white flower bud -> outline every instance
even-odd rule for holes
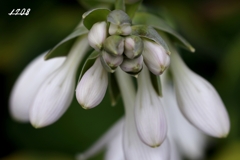
[[[116,69],[123,61],[123,57],[122,55],[118,56],[113,56],[104,51],[102,51],[102,57],[105,61],[108,66],[112,69]]]
[[[32,61],[23,71],[15,84],[10,97],[10,111],[11,115],[15,120],[23,122],[28,122],[29,120],[29,109],[34,98],[37,92],[41,85],[46,79],[47,77],[53,73],[56,69],[60,67],[64,61],[65,57],[56,58],[45,61],[44,58],[45,53],[44,53]]]
[[[186,118],[195,126],[209,135],[216,137],[222,138],[227,136],[229,132],[230,126],[229,118],[227,112],[223,103],[221,99],[216,91],[211,84],[204,79],[193,72],[186,66],[178,54],[172,54],[173,62],[171,68],[174,78],[174,82],[176,93],[177,101],[181,111]]]
[[[122,70],[130,74],[136,74],[140,72],[142,70],[143,66],[143,56],[140,56],[134,59],[129,59],[125,58],[120,66]]]
[[[76,97],[80,105],[85,109],[90,109],[96,106],[101,102],[105,95],[108,84],[108,74],[106,70],[103,67],[99,58],[95,61],[95,62],[93,66],[89,69],[87,70],[78,84],[76,90]]]
[[[143,46],[143,42],[140,37],[132,35],[133,36],[126,37],[125,39],[125,43],[124,48],[125,46],[124,53],[129,59],[131,59],[135,58],[141,55],[143,50],[144,44]]]
[[[51,124],[58,120],[61,116],[67,109],[71,103],[74,93],[76,71],[88,48],[87,37],[79,38],[75,44],[67,57],[67,58],[63,65],[50,75],[41,85],[31,105],[30,111],[29,115],[31,124],[37,128],[43,127]]]
[[[149,146],[154,148],[160,146],[163,142],[166,137],[167,133],[167,122],[164,111],[163,106],[164,108],[163,100],[164,99],[160,98],[154,89],[151,83],[150,76],[146,66],[145,66],[142,71],[139,75],[138,79],[138,88],[135,105],[135,119],[138,132],[139,135],[142,141]]]
[[[169,140],[166,138],[164,142],[163,142],[161,146],[154,148],[152,148],[144,144],[139,137],[137,132],[136,125],[134,117],[134,109],[135,93],[133,84],[129,76],[120,70],[116,71],[117,78],[122,95],[125,108],[126,115],[125,116],[125,124],[123,130],[123,147],[125,158],[125,159],[132,160],[166,160],[170,159],[170,147]]]
[[[165,49],[160,45],[154,42],[149,42],[151,41],[144,40],[144,50],[142,54],[143,54],[144,60],[145,63],[148,68],[153,74],[158,75],[162,74],[169,65],[170,63],[170,58]]]
[[[103,22],[98,22],[93,25],[88,34],[88,37],[89,45],[95,49],[95,50],[100,51],[102,47],[103,43],[106,38],[107,34],[107,24],[104,20]]]

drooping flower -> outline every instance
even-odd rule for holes
[[[169,128],[168,129],[168,137],[170,138],[171,144],[171,159],[174,160],[180,159],[181,155],[182,155],[189,158],[190,159],[203,159],[206,145],[206,135],[205,135],[186,120],[187,119],[183,116],[178,107],[176,98],[173,86],[172,85],[171,80],[167,74],[168,73],[164,73],[162,76],[163,95],[163,100],[166,107],[165,107],[168,123]],[[175,159],[172,159],[174,155]]]
[[[144,49],[143,51],[144,61],[148,68],[153,74],[158,75],[162,74],[169,65],[170,63],[170,58],[165,49],[160,45],[150,41],[144,40]]]
[[[88,34],[88,37],[89,45],[95,49],[99,51],[101,50],[103,43],[107,36],[107,25],[105,21],[101,22],[99,22],[94,24]]]
[[[56,69],[60,67],[65,60],[65,57],[55,58],[56,59],[51,59],[47,61],[44,60],[44,56],[47,54],[45,53],[39,56],[30,63],[23,71],[15,84],[11,93],[10,100],[10,111],[11,115],[15,120],[23,122],[28,122],[29,120],[29,109],[35,96],[41,85],[46,79],[47,77],[53,73]]]
[[[221,138],[227,136],[230,128],[230,124],[228,115],[224,105],[221,99],[216,91],[211,84],[190,70],[184,63],[178,54],[175,52],[172,56],[171,70],[173,74],[174,78],[174,82],[177,100],[180,109],[183,114],[189,121],[191,123],[198,128],[203,131],[207,134],[212,136]]]
[[[43,127],[49,125],[58,120],[60,116],[64,113],[71,103],[74,93],[76,71],[84,55],[88,48],[86,35],[85,37],[79,39],[73,47],[68,56],[66,60],[61,67],[60,67],[47,78],[41,85],[31,104],[29,115],[31,124],[37,128]]]
[[[85,73],[80,81],[77,86],[76,91],[76,97],[79,103],[84,109],[88,109],[92,108],[96,106],[101,102],[105,95],[107,89],[108,83],[108,75],[106,70],[104,70],[104,69],[99,58],[95,61],[95,62],[93,66]]]
[[[150,77],[147,69],[145,65],[142,71],[139,75],[138,80],[138,88],[135,106],[135,119],[138,133],[142,141],[149,146],[154,148],[160,146],[164,140],[167,134],[167,123],[164,111],[164,106],[162,98],[160,98],[154,89],[151,83]]]

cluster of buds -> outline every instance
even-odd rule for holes
[[[87,109],[92,108],[96,106],[100,103],[104,96],[108,85],[107,72],[112,73],[119,67],[125,72],[136,77],[143,68],[144,62],[147,67],[153,74],[158,75],[162,74],[167,67],[169,66],[170,62],[170,58],[167,52],[164,47],[157,43],[149,39],[140,37],[132,32],[132,22],[130,18],[126,13],[121,10],[115,10],[110,12],[108,16],[106,21],[96,22],[91,28],[88,35],[88,40],[91,47],[95,49],[95,51],[100,52],[99,56],[96,60],[95,64],[84,74],[77,88],[76,93],[78,101],[82,106],[83,108]],[[93,96],[89,96],[89,93],[90,92],[83,92],[91,88],[92,92],[90,94],[91,95],[96,93],[94,88],[98,88],[98,95]],[[99,81],[90,83],[88,79],[99,79]],[[101,74],[95,74],[95,78],[91,78],[93,72],[103,73]]]

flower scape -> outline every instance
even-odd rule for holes
[[[230,127],[229,117],[221,98],[211,84],[188,68],[180,56],[176,44],[180,44],[193,53],[195,49],[182,37],[167,25],[163,19],[150,13],[138,11],[141,1],[132,2],[125,6],[124,1],[117,1],[113,10],[102,8],[93,9],[83,14],[83,20],[71,34],[49,51],[39,56],[25,68],[14,86],[10,99],[10,112],[13,118],[21,122],[29,122],[36,128],[46,127],[58,120],[70,106],[75,93],[77,101],[85,109],[91,109],[99,105],[103,99],[108,88],[113,105],[117,104],[117,99],[121,94],[126,114],[90,148],[75,157],[79,160],[85,160],[95,155],[101,150],[106,149],[105,160],[179,160],[185,157],[192,159],[201,159],[204,155],[204,150],[206,143],[206,135],[224,139],[228,134]],[[61,48],[71,41],[75,41],[68,53],[61,52]],[[76,74],[81,63],[84,64],[76,87]],[[137,82],[137,88],[133,84]]]

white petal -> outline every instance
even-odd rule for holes
[[[105,95],[108,84],[108,76],[107,72],[103,67],[101,64],[99,57],[95,62],[93,66],[86,72],[85,73],[80,81],[77,86],[76,92],[76,96],[79,103],[84,109],[88,109],[92,108],[96,106],[101,102]]]
[[[123,140],[123,146],[125,157],[126,160],[168,160],[170,157],[170,147],[167,138],[161,146],[156,148],[152,148],[146,145],[142,142],[138,136],[136,127],[134,119],[134,109],[135,93],[133,85],[129,76],[120,70],[118,69],[116,72],[117,78],[122,95],[126,113]]]
[[[120,157],[122,157],[123,150],[121,146],[122,145],[120,140],[122,135],[123,125],[124,119],[122,118],[116,122],[103,136],[88,149],[84,152],[77,155],[77,159],[80,160],[85,160],[92,157],[97,154],[105,148],[107,147],[107,153],[106,158],[111,158],[115,154],[119,156]],[[110,160],[121,160],[119,159],[113,159],[119,157],[114,157],[114,158]],[[110,147],[114,147],[114,149],[112,148]]]
[[[100,50],[105,39],[106,39],[107,33],[107,25],[105,21],[101,22],[98,22],[93,25],[88,34],[88,39],[90,46],[97,50]]]
[[[166,51],[162,46],[157,44],[153,42],[150,42],[146,40],[144,40],[144,48],[143,53],[144,61],[148,68],[153,74],[158,75],[162,74],[167,67],[169,66],[170,62],[170,58]]]
[[[87,38],[86,36],[79,39],[73,47],[68,56],[64,64],[47,78],[44,82],[39,89],[31,106],[30,111],[30,121],[33,126],[37,128],[43,127],[49,125],[53,123],[60,118],[60,116],[64,113],[71,103],[73,97],[75,84],[75,78],[77,69],[86,52],[87,48],[88,50]]]
[[[165,109],[166,109],[167,113],[169,130],[169,137],[172,137],[173,145],[175,145],[174,142],[179,147],[178,149],[182,154],[190,159],[203,159],[206,145],[206,137],[201,131],[197,129],[187,121],[180,111],[177,104],[176,97],[174,93],[173,86],[171,86],[170,81],[167,77],[164,72],[162,80],[163,84],[163,98],[166,105]]]
[[[44,57],[45,53],[39,56],[30,63],[23,71],[15,84],[10,97],[10,112],[12,117],[16,120],[23,122],[28,122],[29,120],[29,109],[33,99],[37,92],[40,86],[46,78],[56,70],[63,63],[65,59],[64,57],[51,59],[46,61],[45,62]]]
[[[222,138],[220,137],[225,137],[229,134],[230,124],[228,114],[222,101],[218,94],[211,84],[193,72],[189,69],[187,67],[176,52],[172,56],[172,60],[173,60],[171,68],[173,73],[177,99],[180,110],[189,121],[191,123],[201,130],[207,134],[212,136]]]
[[[143,142],[151,147],[157,147],[161,145],[165,138],[167,133],[167,123],[163,107],[163,103],[161,98],[158,96],[151,83],[150,76],[146,67],[147,66],[145,66],[142,71],[139,75],[138,82],[138,88],[135,106],[135,119],[137,128],[139,135]]]

